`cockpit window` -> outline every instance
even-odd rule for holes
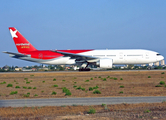
[[[156,54],[158,56],[162,54]]]

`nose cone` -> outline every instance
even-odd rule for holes
[[[161,60],[163,60],[165,58],[162,56]]]
[[[160,61],[164,59],[165,58],[161,55],[159,56],[157,56],[157,61]]]

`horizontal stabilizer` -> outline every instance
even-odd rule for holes
[[[5,51],[2,53],[4,53],[15,56],[16,57],[28,57],[28,55],[26,55],[19,53],[14,53]]]

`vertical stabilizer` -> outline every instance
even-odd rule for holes
[[[12,37],[14,41],[16,46],[19,53],[25,53],[31,51],[36,51],[37,49],[31,45],[31,43],[23,37],[19,31],[15,28],[13,27],[9,27],[10,32]]]

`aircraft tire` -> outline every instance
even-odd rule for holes
[[[79,71],[90,71],[90,68],[80,68]]]

